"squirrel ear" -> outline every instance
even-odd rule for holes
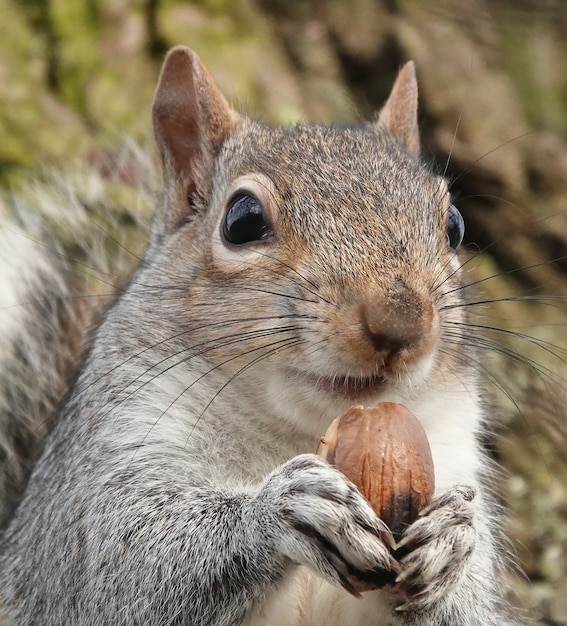
[[[398,138],[413,155],[418,156],[420,151],[420,142],[417,115],[418,111],[418,89],[414,61],[409,61],[400,70],[389,97],[379,114],[378,121],[379,126]]]
[[[231,133],[238,119],[237,114],[232,110],[195,53],[187,47],[178,46],[171,50],[164,61],[154,99],[152,112],[154,132],[163,162],[165,180],[170,192],[175,188],[174,207],[169,206],[166,218],[171,228],[181,225],[193,211],[190,200],[195,191],[204,192],[210,179],[214,154],[219,144]]]

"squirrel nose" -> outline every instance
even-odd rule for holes
[[[409,348],[427,339],[431,332],[433,317],[433,307],[431,301],[406,286],[402,281],[398,280],[393,289],[385,293],[381,292],[366,299],[362,306],[361,317],[365,334],[376,350],[389,356],[400,351],[405,348]]]

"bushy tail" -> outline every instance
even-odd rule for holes
[[[77,373],[97,319],[112,302],[117,291],[137,262],[146,242],[148,218],[153,200],[154,164],[151,158],[136,146],[127,145],[115,154],[92,157],[78,169],[64,175],[52,173],[40,179],[36,178],[21,185],[17,192],[0,196],[0,524],[4,522],[15,505],[56,413],[58,405]]]

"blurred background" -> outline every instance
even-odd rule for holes
[[[495,436],[486,439],[494,458],[504,467],[500,485],[503,503],[509,510],[508,530],[521,570],[512,573],[513,602],[525,607],[539,624],[567,625],[567,304],[567,5],[564,0],[195,0],[1,0],[0,11],[0,214],[14,212],[14,194],[25,193],[31,175],[40,180],[50,170],[96,170],[100,178],[95,199],[84,203],[93,216],[101,202],[115,215],[109,254],[125,248],[140,253],[150,208],[135,198],[141,175],[134,161],[115,158],[132,139],[152,153],[150,113],[153,92],[164,52],[176,43],[194,47],[234,108],[278,124],[301,120],[350,122],[371,117],[385,100],[400,64],[409,59],[416,61],[420,90],[420,111],[424,158],[451,178],[455,202],[466,219],[467,280],[475,285],[475,321],[486,334],[485,369],[488,412],[495,425]],[[127,254],[114,271],[125,276],[136,258]],[[67,254],[73,255],[72,234],[61,234]]]

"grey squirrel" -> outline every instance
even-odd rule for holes
[[[180,46],[167,55],[153,105],[154,131],[163,162],[164,183],[146,253],[126,287],[101,322],[78,377],[60,411],[24,491],[0,538],[0,605],[8,625],[164,624],[204,625],[500,625],[515,623],[504,602],[497,510],[486,487],[490,464],[477,441],[484,427],[474,348],[467,342],[460,264],[456,253],[464,227],[444,181],[420,163],[415,70],[406,63],[376,121],[351,127],[303,124],[288,128],[272,127],[238,116],[227,104],[194,52]],[[312,453],[330,421],[356,402],[368,405],[384,400],[404,403],[421,420],[431,444],[436,474],[436,497],[401,539],[407,555],[394,558],[392,534],[346,477]],[[358,597],[348,579],[389,573],[391,585]]]

